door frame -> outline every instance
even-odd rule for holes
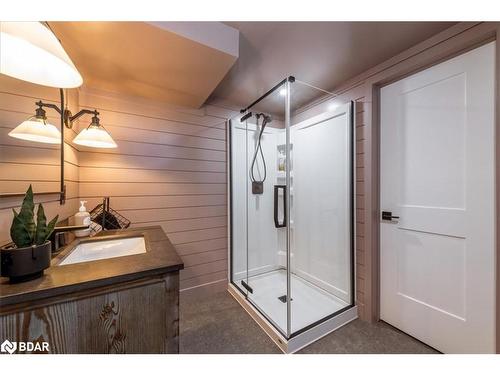
[[[383,63],[366,73],[368,75],[364,81],[366,107],[364,109],[366,118],[365,151],[364,157],[365,165],[364,179],[365,183],[365,205],[367,212],[365,222],[366,267],[365,290],[365,319],[372,322],[380,321],[380,159],[379,154],[380,146],[380,89],[384,86],[409,76],[492,41],[495,41],[495,75],[495,171],[500,165],[500,107],[498,103],[500,90],[500,22],[482,22],[478,23],[464,22],[456,25]],[[497,220],[495,230],[496,262],[495,266],[496,284],[496,352],[500,354],[500,241],[498,241],[500,230],[500,220]],[[496,214],[500,213],[500,173],[495,173],[496,188],[495,199],[495,206]]]

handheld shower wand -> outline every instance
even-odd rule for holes
[[[258,113],[260,114],[256,114],[256,122],[258,127],[259,120],[262,116],[263,120],[258,137],[257,143],[252,160],[250,171],[250,176],[252,183],[252,194],[263,194],[264,186],[263,184],[267,176],[267,171],[266,164],[262,149],[261,142],[262,136],[266,125],[272,121],[272,117],[263,113]],[[254,168],[259,152],[262,159],[263,165],[263,177],[259,180],[255,178],[254,172]]]

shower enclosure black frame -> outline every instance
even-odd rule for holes
[[[244,296],[246,301],[264,317],[267,321],[270,324],[288,340],[289,340],[313,328],[354,307],[355,305],[355,205],[355,193],[354,189],[355,177],[355,111],[354,102],[350,101],[349,105],[350,119],[350,158],[349,162],[350,176],[349,186],[350,194],[350,222],[351,226],[350,251],[351,260],[350,264],[351,298],[349,305],[328,315],[317,321],[292,333],[288,336],[271,320],[263,310],[248,298],[248,292],[241,289],[233,279],[234,260],[233,257],[234,244],[233,231],[233,202],[232,139],[232,122],[230,118],[227,122],[228,135],[229,187],[229,213],[230,217],[229,222],[230,227],[229,230],[230,239],[229,244],[229,261],[230,265],[229,276],[230,283]],[[244,121],[252,116],[250,109],[279,88],[287,82],[295,83],[295,76],[289,76],[281,81],[245,108],[240,110],[240,114],[248,113],[239,121]],[[287,247],[287,258],[289,250]]]

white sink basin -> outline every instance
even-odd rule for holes
[[[65,265],[112,258],[145,253],[146,251],[144,239],[143,237],[131,237],[129,238],[125,238],[85,242],[80,243],[59,265]]]

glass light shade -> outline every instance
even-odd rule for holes
[[[52,31],[39,22],[0,22],[0,73],[19,79],[42,85],[60,88],[73,88],[81,86],[83,79],[73,63]]]
[[[80,132],[72,141],[76,144],[90,147],[101,148],[115,148],[118,146],[114,141],[110,135],[102,126],[96,125],[91,125]]]
[[[10,136],[19,139],[38,142],[44,143],[57,144],[61,144],[61,134],[59,130],[53,125],[49,123],[42,119],[32,117],[19,125],[7,134]]]

